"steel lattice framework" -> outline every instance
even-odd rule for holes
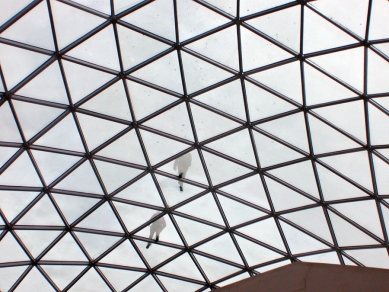
[[[387,66],[389,58],[378,45],[389,44],[389,38],[371,39],[369,35],[374,0],[367,1],[367,11],[362,23],[366,24],[363,37],[336,21],[316,7],[314,1],[292,1],[240,17],[240,0],[236,1],[236,16],[231,15],[222,8],[201,0],[192,1],[201,9],[207,10],[224,19],[224,23],[183,41],[180,37],[178,5],[183,5],[181,0],[172,0],[175,35],[174,41],[124,20],[126,16],[139,12],[156,2],[143,1],[117,13],[114,1],[110,0],[110,14],[70,0],[34,0],[6,21],[0,28],[0,45],[12,49],[20,49],[48,58],[14,85],[9,85],[4,55],[0,57],[0,71],[3,93],[0,86],[0,114],[10,110],[12,121],[0,116],[1,129],[10,128],[14,122],[20,137],[19,142],[12,141],[0,133],[0,152],[7,149],[13,153],[0,164],[0,216],[4,223],[1,227],[0,248],[7,250],[20,247],[25,254],[26,260],[5,260],[0,256],[0,272],[15,267],[24,267],[13,279],[8,291],[18,290],[34,271],[38,271],[54,291],[68,291],[80,284],[84,276],[95,271],[108,290],[117,291],[116,278],[105,273],[106,269],[139,275],[119,290],[126,291],[139,288],[148,279],[155,282],[164,292],[170,290],[165,279],[174,279],[194,286],[177,286],[179,290],[192,289],[198,291],[213,290],[235,277],[241,278],[260,274],[261,268],[303,260],[308,256],[336,255],[338,264],[371,265],[359,259],[353,251],[382,251],[387,258],[389,250],[388,231],[384,221],[389,219],[389,194],[378,178],[377,169],[387,169],[383,180],[388,181],[389,142],[376,144],[372,139],[372,129],[379,126],[388,131],[389,108],[379,100],[388,100],[389,91],[369,92],[369,55],[374,54]],[[12,39],[2,35],[40,5],[46,5],[55,50],[50,50]],[[59,44],[53,3],[65,5],[69,8],[100,19],[102,23],[64,47]],[[354,41],[349,44],[303,54],[305,32],[304,22],[306,13],[312,13]],[[255,27],[249,20],[266,17],[294,8],[299,12],[299,50],[294,50],[275,37]],[[72,56],[71,52],[107,28],[112,28],[120,70],[114,69]],[[353,50],[362,50],[363,78],[361,90],[312,59]],[[238,68],[234,68],[189,47],[194,43],[214,36],[228,29],[235,30],[238,58]],[[32,97],[18,92],[54,64],[58,64],[67,99],[67,104]],[[131,30],[169,47],[129,68],[124,63],[125,51],[120,40],[119,29]],[[290,57],[245,71],[242,30],[250,32],[273,47],[288,53]],[[317,103],[307,103],[307,70],[314,70],[351,93],[349,97]],[[134,74],[169,56],[174,55],[177,61],[182,89],[181,93]],[[129,119],[87,109],[84,105],[112,86],[120,86],[124,91],[130,114]],[[291,64],[298,65],[301,98],[300,102],[255,76]],[[110,79],[77,100],[69,80],[70,71],[63,66],[66,61],[108,75]],[[245,117],[238,117],[212,104],[199,100],[199,96],[230,85],[239,83]],[[322,109],[358,104],[362,106],[365,137],[361,137],[318,112]],[[231,76],[194,91],[188,89],[188,72],[183,54]],[[44,146],[39,141],[68,118],[74,120],[83,148],[82,152],[63,147]],[[176,100],[140,118],[135,109],[131,83],[168,95]],[[255,117],[248,95],[249,86],[271,95],[292,108],[259,119]],[[62,112],[32,135],[27,134],[22,112],[15,105],[20,103],[42,107]],[[99,153],[130,133],[134,134],[145,160],[145,165]],[[185,109],[193,138],[185,138],[176,131],[162,130],[150,122],[178,107]],[[316,151],[312,127],[313,119],[356,146],[340,147],[332,151]],[[199,160],[206,180],[202,181],[189,177],[181,179],[166,168],[177,158],[189,152]],[[302,117],[303,130],[300,134],[307,138],[307,149],[264,125],[296,116]],[[103,193],[59,187],[60,184],[86,165],[91,168]],[[366,157],[369,187],[357,178],[333,165],[329,158],[340,159],[357,154]],[[122,127],[96,146],[91,146],[87,128],[79,118],[83,115]],[[76,160],[53,180],[48,179],[36,153],[59,154]],[[233,122],[234,126],[203,139],[199,135],[201,116],[196,120],[194,109],[209,112],[221,121],[227,120]],[[255,159],[250,163],[229,151],[212,145],[245,132]],[[123,198],[119,194],[147,177],[151,177],[161,202]],[[260,180],[268,206],[258,204],[225,188],[254,179]],[[323,187],[323,176],[319,168],[356,190],[360,195],[337,198],[329,197]],[[257,136],[296,154],[295,158],[264,164]],[[44,259],[47,255],[69,236],[82,252],[86,260]],[[244,231],[248,226],[271,221],[283,244],[282,248]],[[170,241],[166,232],[161,232],[161,240],[157,243],[147,237],[148,225],[163,216],[173,227],[181,243]],[[15,167],[23,155],[32,165],[42,186],[17,185],[5,182],[6,175],[28,176],[27,167]],[[144,266],[103,261],[124,243],[130,243]],[[179,209],[209,197],[223,219],[217,223],[204,216]],[[184,182],[186,186],[196,187],[199,191],[170,204],[168,191],[161,184],[161,179]],[[22,231],[44,231],[58,234],[36,254],[20,235]],[[62,223],[52,224],[43,217],[35,223],[28,224],[24,221],[38,204],[52,204]],[[58,198],[59,194],[66,197],[86,200],[93,199],[94,203],[71,221]],[[119,173],[123,169],[135,169],[138,173],[112,190],[99,165],[109,165]],[[152,148],[144,135],[151,135],[152,140],[167,139],[184,147],[157,161],[150,157],[151,152],[158,152],[162,148]],[[222,238],[230,242],[239,256],[240,262],[204,250],[201,246]],[[121,232],[108,229],[98,220],[92,228],[81,224],[108,206],[121,228]],[[271,188],[268,183],[290,191],[309,202],[282,209],[275,205],[277,189]],[[288,215],[308,214],[309,210],[321,213],[329,232],[328,238],[303,223],[309,216],[300,221]],[[37,193],[34,197],[11,218],[3,202],[13,193]],[[149,212],[161,211],[160,215],[130,228],[121,205],[139,208],[149,217]],[[187,275],[164,271],[164,267],[175,262],[180,256],[186,257],[201,276],[199,280]],[[354,217],[337,206],[358,204],[374,205],[373,209],[362,208],[374,218],[378,218],[380,234],[371,229],[363,212]],[[95,257],[79,234],[106,236],[115,240]],[[200,240],[188,240],[187,232],[180,223],[184,218],[216,231]],[[301,252],[292,251],[291,244],[292,236],[285,233],[289,227],[323,247],[317,248],[303,247]],[[214,171],[223,171],[224,165],[210,166],[208,156],[245,170],[226,180],[215,179]],[[46,267],[83,268],[61,287]],[[227,211],[226,201],[236,205],[237,214],[248,208],[262,215],[234,224]],[[159,246],[175,252],[155,264],[151,263],[148,255]],[[290,173],[284,176],[278,170],[297,166],[309,166],[310,178],[302,170],[296,178]],[[232,269],[217,277],[204,267],[204,258],[212,261],[216,267]],[[251,252],[260,254],[265,249],[275,255],[271,258],[254,263],[248,259]],[[343,230],[346,238],[359,234],[368,240],[353,244],[339,242]],[[384,118],[384,123],[373,124],[372,117],[377,110]],[[304,188],[304,184],[315,184],[316,194]],[[236,140],[237,154],[244,152],[241,141]],[[154,242],[149,251],[144,249],[147,242]],[[7,237],[15,243],[11,247],[5,243]],[[219,127],[204,119],[209,128]],[[62,160],[50,160],[50,164],[61,164]],[[281,151],[274,150],[275,157],[281,157]],[[358,174],[357,164],[349,166]],[[252,244],[249,252],[243,241]],[[384,75],[388,84],[389,75]]]

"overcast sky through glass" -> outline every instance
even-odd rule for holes
[[[236,281],[297,261],[389,268],[389,11],[389,2],[385,0],[321,0],[315,1],[255,0],[165,0],[147,1],[125,0],[0,0],[0,291],[209,291]]]

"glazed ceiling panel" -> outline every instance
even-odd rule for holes
[[[334,1],[165,0],[147,1],[121,0],[53,0],[15,1],[0,0],[0,279],[1,291],[208,291],[292,262],[301,261],[388,268],[389,181],[389,2],[385,0]]]

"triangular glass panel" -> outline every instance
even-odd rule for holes
[[[194,140],[190,121],[188,115],[187,108],[185,103],[180,103],[179,105],[175,106],[151,119],[142,124],[144,125],[164,132],[170,134],[192,141]]]
[[[219,26],[229,21],[227,19],[209,9],[192,1],[187,0],[183,0],[177,3],[178,24],[180,36],[180,41],[188,39]]]
[[[64,47],[78,39],[99,25],[104,22],[104,18],[98,17],[90,13],[84,12],[83,10],[74,8],[71,6],[54,0],[51,4],[51,8],[54,18],[54,22],[59,49],[63,49]]]
[[[35,70],[47,60],[48,60],[49,56],[41,54],[11,46],[0,44],[0,54],[2,57],[1,62],[1,66],[5,82],[9,90]],[[16,71],[15,68],[19,68]]]
[[[34,167],[27,153],[28,152],[23,152],[0,176],[0,185],[4,185],[27,186],[31,186],[42,187],[42,184]]]
[[[263,188],[262,181],[258,175],[254,175],[247,178],[220,188],[221,191],[224,191],[234,196],[270,210],[270,207],[267,199],[266,194]]]
[[[126,80],[128,87],[132,105],[137,120],[143,119],[145,117],[167,106],[178,99],[161,91],[156,90],[150,87],[145,86],[138,83]]]
[[[68,232],[55,246],[51,248],[49,252],[41,259],[43,260],[66,261],[87,261],[87,259],[71,235]]]
[[[324,239],[332,244],[332,239],[327,223],[326,218],[321,207],[315,207],[317,208],[312,208],[296,212],[284,214],[282,216],[287,219],[318,236]]]
[[[151,219],[155,212],[156,211],[151,209],[139,207],[134,205],[115,202],[114,201],[114,205],[118,212],[128,231],[131,232],[136,228],[144,224]]]
[[[310,59],[314,63],[325,70],[329,73],[334,75],[353,87],[362,92],[363,86],[363,59],[364,49],[360,47],[357,48],[326,54],[311,58]]]
[[[296,107],[291,104],[255,85],[250,82],[245,81],[246,92],[247,96],[247,101],[249,109],[250,117],[252,121],[261,119],[278,114],[296,109]]]
[[[98,88],[110,81],[115,76],[96,70],[72,62],[62,61],[67,80],[73,104],[76,103],[91,93]]]
[[[280,66],[256,73],[250,76],[254,79],[265,85],[279,93],[284,95],[289,98],[301,104],[303,103],[302,98],[301,79],[300,66],[300,62],[293,62],[285,65]]]
[[[218,229],[205,224],[178,216],[174,216],[175,219],[181,231],[184,236],[187,243],[190,246],[207,238],[217,233],[223,231],[220,229]]]
[[[205,190],[204,189],[197,187],[193,185],[184,183],[179,181],[173,180],[163,176],[157,175],[158,183],[161,188],[165,198],[169,206],[173,206],[183,201],[188,199],[197,194]],[[184,190],[182,191],[180,190],[180,186]]]
[[[75,196],[62,194],[51,193],[66,219],[70,224],[72,223],[88,210],[94,206],[100,200],[93,198],[79,196]]]
[[[352,0],[345,0],[341,2],[334,0],[328,0],[324,2],[320,1],[310,2],[310,6],[311,5],[319,10],[326,15],[331,19],[344,26],[360,36],[360,37],[364,38],[365,34],[366,22],[366,17],[368,6],[368,0],[359,1],[358,3]]]
[[[106,284],[101,277],[96,271],[94,268],[91,268],[87,273],[82,276],[82,278],[77,281],[74,286],[73,285],[69,291],[98,291],[100,292],[111,291],[111,290]]]
[[[146,165],[142,149],[140,146],[139,141],[137,135],[135,131],[131,131],[117,139],[112,143],[98,152],[98,156],[99,155],[123,161],[144,165]]]
[[[14,262],[21,261],[29,261],[29,259],[23,250],[10,232],[8,232],[2,239],[0,242],[0,247],[1,251],[0,256],[0,263]]]
[[[374,165],[375,177],[377,185],[378,190],[378,194],[383,195],[388,194],[389,192],[389,182],[388,177],[389,169],[389,165],[374,155],[373,158]]]
[[[64,104],[68,104],[68,100],[60,69],[58,62],[55,62],[48,67],[19,90],[18,89],[17,94],[38,99]]]
[[[92,259],[96,259],[98,257],[115,243],[121,239],[120,237],[101,235],[96,234],[79,232],[75,232],[75,233],[77,237]]]
[[[122,26],[118,25],[117,27],[118,31],[118,35],[120,43],[121,51],[126,53],[122,54],[123,62],[124,69],[126,70],[135,66],[144,61],[171,47],[163,43],[150,38],[143,34],[138,33]]]
[[[10,222],[40,193],[30,192],[8,191],[0,191],[0,207],[2,211],[5,215],[8,221]]]
[[[17,225],[34,225],[63,226],[64,224],[61,218],[58,214],[55,208],[50,200],[47,195],[44,195],[17,223]]]
[[[236,14],[237,6],[236,0],[209,0],[205,1],[216,7],[222,10],[223,10],[233,16],[237,15]]]
[[[186,47],[218,62],[228,66],[236,70],[239,70],[238,50],[237,37],[236,26],[232,26],[204,38],[202,38],[195,42],[191,43]]]
[[[388,251],[384,248],[376,248],[372,249],[360,249],[348,250],[347,253],[363,264],[367,267],[379,268],[384,269],[388,269],[389,267],[389,260],[387,252]]]
[[[249,24],[268,35],[277,41],[289,47],[298,53],[300,45],[300,14],[301,8],[297,5],[290,8],[277,11],[257,18],[251,19],[246,22]],[[254,3],[250,3],[251,6]],[[242,0],[242,5],[244,2]]]
[[[311,161],[306,161],[304,162],[298,163],[269,171],[269,173],[285,181],[286,182],[291,184],[313,196],[319,198],[318,190],[317,187],[314,173],[312,167]]]
[[[85,151],[76,125],[72,115],[68,115],[34,143],[34,144],[39,145],[50,147],[84,152]]]
[[[36,267],[31,269],[27,275],[18,286],[17,285],[16,291],[44,291],[46,292],[51,291],[55,291],[54,289],[38,270]]]
[[[48,275],[57,286],[62,290],[77,276],[86,268],[86,266],[70,265],[41,265],[41,266]]]
[[[197,105],[191,104],[191,108],[193,116],[194,121],[196,125],[196,129],[199,140],[202,141],[232,129],[241,126],[235,122],[220,115],[216,114]],[[208,126],[212,124],[212,127]]]
[[[204,159],[212,180],[212,184],[216,185],[231,179],[241,176],[250,172],[251,170],[240,165],[227,160],[215,155],[209,153],[203,150]]]
[[[133,271],[117,269],[113,269],[109,268],[99,267],[100,271],[106,276],[109,281],[117,291],[122,291],[131,284],[135,281],[141,276],[142,276],[142,273]]]
[[[360,147],[357,143],[347,137],[348,136],[343,135],[337,131],[313,116],[309,114],[309,124],[314,152],[315,154],[333,152],[346,149],[355,148]]]
[[[168,247],[158,244],[154,244],[149,247],[151,248],[146,248],[147,244],[146,242],[136,240],[134,241],[138,248],[141,252],[148,263],[151,267],[154,267],[159,264],[176,254],[181,251],[178,249]]]
[[[87,115],[81,114],[77,114],[78,119],[80,122],[81,127],[87,143],[90,150],[94,149],[106,141],[113,136],[126,128],[127,126],[123,124],[117,123]]]
[[[102,263],[132,267],[137,267],[144,268],[145,266],[143,262],[130,242],[130,241],[126,240],[107,255],[99,261]]]
[[[206,92],[202,94],[194,97],[195,99],[217,109],[237,117],[243,120],[246,120],[246,116],[245,112],[244,103],[241,84],[239,80],[234,80],[236,81],[231,82],[212,90]]]
[[[179,63],[178,62],[177,53],[174,51],[170,53],[138,70],[131,74],[132,75],[137,78],[139,78],[165,88],[179,93],[183,93],[183,88],[181,79]],[[162,67],[165,70],[161,70]]]
[[[220,195],[217,196],[222,206],[224,212],[227,218],[227,220],[230,226],[234,226],[254,219],[262,217],[268,215],[263,212],[233,200]]]
[[[144,171],[137,169],[116,164],[109,163],[97,160],[94,160],[99,173],[108,192],[110,193],[131,180]]]
[[[336,204],[332,204],[331,206],[338,211],[366,229],[383,239],[383,235],[380,220],[378,213],[376,202],[375,200],[364,200],[364,201]]]
[[[2,280],[0,284],[0,287],[1,291],[9,291],[10,289],[22,274],[26,269],[26,266],[14,266],[16,267],[1,268],[0,271],[0,277]]]
[[[15,231],[17,235],[21,240],[27,248],[33,257],[37,258],[40,253],[51,243],[56,239],[61,232],[59,231],[34,230],[19,230]]]
[[[308,8],[304,7],[304,54],[312,52],[319,51],[331,48],[345,46],[357,42],[357,40],[353,38],[327,21],[319,15]]]
[[[261,67],[287,59],[292,57],[292,55],[261,37],[249,30],[241,26],[240,33],[241,31],[242,52],[243,69],[246,71],[260,67]]]
[[[20,122],[26,139],[28,140],[32,138],[36,134],[40,131],[61,114],[64,110],[51,107],[43,106],[31,103],[22,102],[18,101],[13,101],[14,106]]]
[[[270,219],[263,220],[253,224],[248,225],[244,227],[237,229],[237,231],[249,236],[264,243],[274,247],[280,250],[285,251],[285,246],[283,242],[279,231],[275,222],[273,218],[268,218]]]
[[[384,113],[369,103],[368,108],[369,123],[371,143],[377,145],[384,144],[388,144],[389,142],[389,119],[388,115]]]
[[[109,203],[105,203],[94,211],[78,224],[77,223],[77,227],[92,229],[101,230],[111,231],[116,232],[123,233],[123,230],[111,208]]]
[[[11,142],[20,142],[22,141],[13,115],[11,111],[10,107],[6,101],[1,107],[0,105],[0,123],[1,127],[0,136],[0,141]],[[2,125],[7,125],[6,127]]]
[[[118,193],[115,197],[138,202],[159,206],[163,206],[163,203],[153,180],[150,174],[147,174],[140,179],[136,181],[122,191]]]
[[[364,105],[362,101],[358,101],[354,102],[349,102],[332,106],[323,107],[315,109],[314,111],[325,119],[351,134],[352,135],[361,140],[364,141],[366,140],[365,126],[364,109]],[[346,119],[344,113],[347,113],[347,117]]]
[[[185,253],[182,255],[170,262],[160,268],[159,271],[184,277],[202,281],[204,279],[203,278],[201,274],[193,262],[192,258],[187,254],[189,253]]]
[[[32,150],[32,153],[43,176],[47,184],[51,183],[58,177],[72,166],[81,158],[77,156],[64,155],[43,151],[38,151]]]
[[[295,254],[304,253],[317,250],[329,249],[330,248],[319,241],[295,228],[281,221],[280,220],[281,227],[284,233],[292,253]]]
[[[334,156],[330,156],[321,158],[323,162],[334,168],[344,175],[347,176],[356,182],[369,190],[372,190],[372,182],[370,172],[370,166],[368,157],[368,153],[365,151],[357,152],[339,155]]]
[[[154,165],[176,154],[181,152],[187,148],[188,148],[188,145],[181,143],[163,136],[157,135],[150,132],[141,130],[141,134],[147,150],[148,155],[152,165]]]
[[[240,17],[245,16],[251,14],[269,9],[275,7],[279,6],[290,1],[286,0],[280,0],[260,1],[255,1],[255,2],[248,0],[242,0],[240,4]]]
[[[178,212],[186,213],[186,214],[194,216],[198,218],[219,224],[224,225],[224,223],[212,194],[207,194],[177,209]]]
[[[272,201],[274,205],[275,210],[278,211],[309,205],[314,204],[315,202],[288,188],[276,182],[271,179],[266,179],[266,181]]]
[[[7,0],[7,2],[2,3],[2,5],[5,5],[6,9],[3,9],[1,14],[0,15],[0,25],[2,25],[7,21],[13,16],[15,15],[26,6],[33,1],[31,0],[21,0],[10,4]]]
[[[322,263],[331,264],[335,264],[339,265],[340,264],[338,256],[336,252],[329,252],[325,253],[322,253],[309,256],[301,257],[298,258],[303,262]]]
[[[89,161],[86,161],[56,185],[56,189],[62,189],[74,191],[95,193],[99,194],[103,194],[101,187],[91,166]]]
[[[372,3],[371,10],[369,35],[369,40],[376,39],[387,38],[389,35],[389,19],[387,16],[389,12],[389,8],[386,1],[384,0],[377,0]]]
[[[321,186],[325,201],[346,199],[351,198],[367,196],[367,193],[364,192],[332,172],[328,170],[324,167],[317,163],[316,165],[318,172]]]
[[[212,149],[222,153],[230,156],[234,158],[255,166],[256,162],[250,137],[248,130],[243,130],[217,140],[205,145]],[[237,145],[236,141],[239,141],[239,148]]]
[[[106,14],[111,14],[110,1],[104,0],[95,1],[93,0],[74,0],[72,1],[77,2],[83,5],[91,8],[102,12]]]
[[[132,288],[131,289],[132,292],[136,292],[153,291],[158,292],[163,291],[151,275],[149,275],[145,278],[144,278],[141,282],[137,284]]]
[[[86,40],[67,53],[67,55],[92,63],[116,70],[120,70],[120,69],[114,31],[113,26],[107,26],[107,27],[95,34],[91,37]]]
[[[173,41],[176,39],[175,32],[175,25],[174,10],[173,3],[169,0],[158,0],[146,5],[130,14],[122,18],[122,20],[135,25],[146,30],[163,37]]]
[[[49,17],[48,12],[48,8],[45,2],[41,2],[41,3],[37,5],[30,11],[17,21],[10,27],[4,31],[1,35],[1,37],[28,44],[34,46],[40,47],[51,50],[54,50],[54,47]],[[32,36],[40,36],[38,37],[30,37]],[[5,10],[8,9],[4,7]]]
[[[297,159],[304,157],[301,154],[266,136],[255,131],[253,131],[253,134],[261,166],[261,167],[265,167]]]
[[[162,166],[158,169],[178,176],[180,176],[180,173],[182,178],[184,178],[205,184],[208,184],[207,178],[206,178],[202,164],[199,156],[197,150],[194,150],[190,152],[179,157],[173,161]],[[171,186],[171,181],[165,185],[167,186]]]
[[[158,224],[163,220],[165,221],[166,225],[162,230],[160,234],[159,235],[159,240],[165,242],[167,242],[175,244],[183,245],[182,241],[173,224],[173,223],[168,215],[166,215],[162,217],[163,218],[157,220]],[[141,237],[152,239],[156,239],[156,237],[158,230],[153,234],[153,230],[152,226],[157,226],[155,225],[150,225],[150,228],[144,228],[135,234],[136,235],[143,236]],[[160,213],[158,211],[153,214],[154,215],[152,216],[157,215]]]
[[[114,84],[103,91],[85,103],[81,105],[81,108],[96,112],[130,121],[131,119],[131,115],[130,110],[122,82],[120,81]]]
[[[195,248],[198,250],[230,261],[240,264],[242,264],[242,260],[229,234],[224,234]]]
[[[211,282],[213,282],[217,280],[225,277],[239,271],[239,269],[233,266],[222,263],[218,261],[212,260],[206,257],[200,256],[201,255],[196,255],[195,257]]]
[[[158,277],[167,290],[172,292],[191,291],[196,291],[202,288],[203,286],[189,282],[177,280],[172,278],[160,276],[158,276]]]
[[[4,147],[0,147],[0,169],[16,152],[20,149],[18,148]]]
[[[363,245],[378,244],[375,240],[352,225],[337,215],[330,211],[329,213],[331,222],[336,236],[337,242],[339,246],[350,246]]]
[[[232,76],[230,73],[219,68],[189,54],[184,52],[181,53],[185,76],[186,85],[188,93],[192,93],[202,89],[226,79]],[[188,1],[184,0],[182,1]]]
[[[307,105],[318,104],[323,103],[354,97],[357,95],[345,87],[336,82],[319,71],[313,67],[304,62],[304,70],[305,86]]]
[[[249,265],[250,266],[251,266],[263,263],[277,259],[282,257],[282,255],[275,252],[260,245],[254,243],[239,236],[235,236],[236,239],[238,244],[242,251],[245,258]]]

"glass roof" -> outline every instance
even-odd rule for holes
[[[0,291],[207,291],[297,261],[389,268],[389,11],[388,0],[253,1],[249,0],[159,0],[155,1],[119,0],[0,0],[0,279]]]

